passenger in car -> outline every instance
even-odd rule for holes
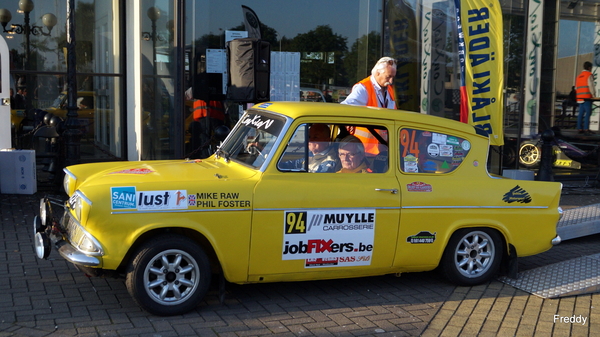
[[[337,171],[340,166],[335,147],[332,145],[330,136],[331,130],[327,124],[312,124],[309,129],[309,140],[308,144],[309,154],[308,172],[315,173],[333,173]],[[285,169],[300,169],[304,167],[304,158],[285,162],[279,164],[279,167]]]
[[[339,142],[338,153],[342,165],[342,169],[337,172],[339,173],[370,173],[373,171],[368,167],[365,155],[365,149],[360,139],[352,135],[348,135]]]

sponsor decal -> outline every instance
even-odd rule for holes
[[[442,144],[446,144],[447,135],[443,134],[435,133],[433,133],[432,140],[431,142],[433,143]]]
[[[439,156],[440,153],[440,149],[438,144],[432,143],[428,145],[427,150],[429,156],[434,158]]]
[[[418,173],[418,158],[411,154],[410,154],[404,157],[404,170],[405,172],[414,173]]]
[[[157,210],[186,209],[188,204],[188,196],[186,190],[173,190],[151,191],[137,191],[135,187],[111,187],[111,204],[113,210],[125,210],[132,209],[140,211]]]
[[[307,268],[322,267],[328,267],[337,266],[338,264],[338,258],[317,258],[313,259],[309,259],[305,260],[305,267]]]
[[[194,205],[199,208],[250,208],[250,200],[240,199],[240,193],[220,192],[202,192],[200,193],[196,193],[194,198],[196,203],[193,205],[190,202],[190,206],[194,206]]]
[[[288,211],[284,212],[282,260],[305,260],[305,267],[347,266],[370,265],[371,258],[374,247],[375,210],[352,210],[300,211]]]
[[[440,145],[440,156],[445,157],[452,157],[454,148],[452,145]]]
[[[196,195],[192,194],[188,195],[188,206],[196,206]]]
[[[273,104],[271,103],[264,103],[259,105],[258,104],[258,108],[267,108],[271,105]]]
[[[422,231],[418,233],[418,234],[407,237],[407,242],[413,244],[427,244],[434,243],[436,237],[436,233],[431,233],[427,231]]]
[[[407,184],[407,191],[410,192],[432,192],[432,186],[429,184],[422,182],[413,182],[409,184]]]
[[[136,187],[111,187],[111,199],[112,209],[117,209],[121,210],[128,209],[136,209]]]
[[[510,203],[516,202],[521,203],[529,203],[533,200],[532,199],[529,193],[521,187],[517,185],[504,195],[502,200],[505,202]]]
[[[263,116],[257,115],[253,115],[249,116],[245,116],[247,117],[241,121],[241,123],[247,126],[251,125],[258,129],[262,129],[266,130],[270,128],[270,126],[274,123],[274,119],[264,119],[263,121]]]
[[[109,173],[110,174],[147,174],[155,172],[155,171],[145,168],[139,168],[135,169],[127,169],[119,171],[117,171]]]
[[[457,138],[453,136],[448,136],[447,139],[447,144],[454,145],[459,145],[459,142]]]
[[[187,209],[187,195],[186,191],[174,190],[167,190],[165,191],[139,191],[137,194],[137,210],[157,210],[180,209]]]
[[[429,160],[425,162],[423,166],[423,171],[426,173],[435,173],[437,170],[437,166],[436,162]]]
[[[469,141],[467,140],[463,140],[461,144],[461,146],[465,151],[469,151],[471,147],[471,145]]]
[[[365,262],[370,260],[370,256],[349,256],[347,257],[323,258],[309,259],[305,260],[305,268],[331,267],[339,267],[356,265],[357,262],[365,261]]]

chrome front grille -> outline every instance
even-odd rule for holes
[[[77,246],[84,235],[84,233],[80,225],[77,221],[71,214],[68,210],[66,210],[63,219],[63,230],[64,228],[66,238],[70,242],[75,246]]]

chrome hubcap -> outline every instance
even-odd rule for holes
[[[480,274],[486,272],[491,266],[495,252],[494,243],[486,232],[476,231],[477,232],[472,232],[464,236],[456,248],[455,255],[455,265],[458,271],[463,275],[470,278],[472,277],[476,277]]]

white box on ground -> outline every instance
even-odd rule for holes
[[[504,170],[503,172],[503,176],[506,177],[513,179],[520,180],[534,180],[535,175],[534,171],[528,170]]]
[[[36,165],[35,150],[26,150],[2,149],[0,152],[0,192],[3,194],[33,194],[37,192]]]

